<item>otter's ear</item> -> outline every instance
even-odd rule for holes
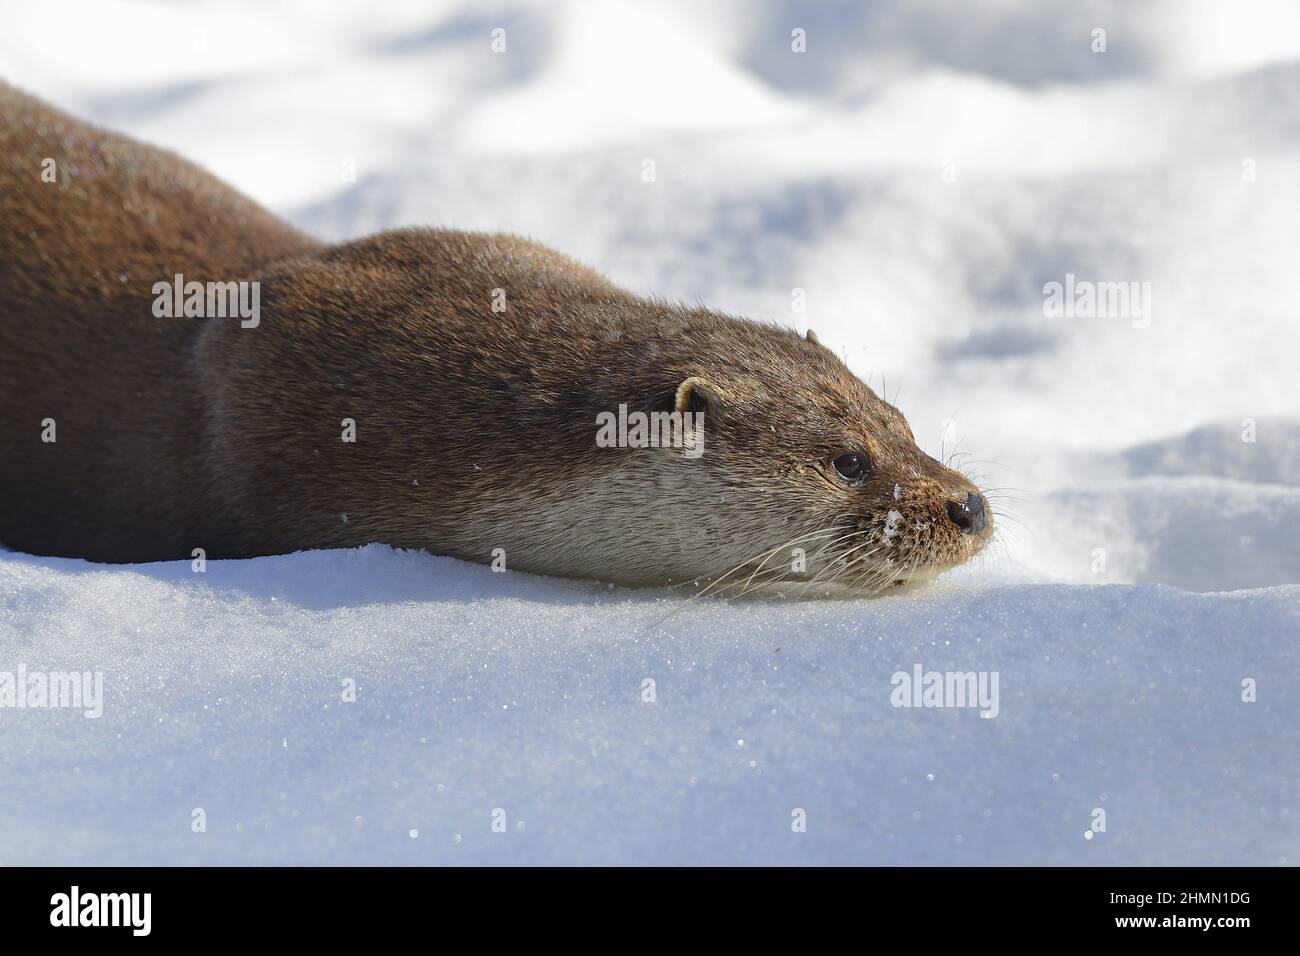
[[[815,332],[810,327],[806,332],[805,338],[810,343],[816,345],[821,345],[820,341]]]
[[[725,393],[714,383],[702,377],[693,376],[684,380],[677,389],[675,399],[675,411],[679,413],[690,412],[706,412],[714,416],[721,411],[725,402]]]

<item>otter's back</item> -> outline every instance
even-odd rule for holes
[[[191,374],[191,350],[203,319],[156,319],[152,309],[154,284],[182,273],[187,280],[231,282],[254,275],[269,264],[319,247],[200,168],[170,153],[84,124],[0,81],[0,544],[41,553],[129,559],[133,539],[151,544],[140,553],[155,552],[160,542],[186,543],[185,502],[203,493],[197,458],[204,411]],[[168,461],[165,471],[141,464]]]

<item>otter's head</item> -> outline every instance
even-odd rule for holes
[[[724,546],[732,567],[710,576],[710,590],[732,594],[763,586],[792,584],[815,591],[843,588],[872,593],[927,579],[974,556],[993,534],[993,514],[982,493],[968,478],[921,451],[900,410],[877,396],[810,332],[805,340],[790,331],[749,324],[731,343],[705,335],[691,374],[682,380],[672,400],[676,411],[704,413],[703,451],[699,456],[709,506],[701,534]]]

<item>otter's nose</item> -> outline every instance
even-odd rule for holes
[[[950,501],[946,507],[947,513],[951,520],[966,534],[979,534],[986,528],[987,524],[985,501],[983,497],[976,493],[968,493],[964,503]]]

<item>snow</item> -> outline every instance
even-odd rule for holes
[[[414,223],[524,232],[589,262],[629,287],[808,328],[899,404],[927,451],[951,454],[988,489],[1004,532],[995,550],[923,588],[874,600],[716,602],[510,573],[381,546],[257,559],[118,567],[0,552],[0,669],[102,671],[105,711],[0,708],[0,863],[854,863],[1287,864],[1300,858],[1300,394],[1293,365],[1299,352],[1300,18],[1292,4],[1170,3],[990,3],[978,20],[941,0],[853,5],[634,3],[153,4],[118,0],[47,5],[0,2],[0,75],[81,115],[185,153],[308,230],[333,239]],[[915,669],[998,674],[999,711],[893,707],[892,676]],[[1151,283],[1150,317],[1048,317],[1042,287],[1070,275],[1085,281]],[[807,30],[808,53],[789,52],[793,28]],[[1107,53],[1089,49],[1096,27],[1107,29]],[[494,28],[506,29],[506,53],[490,52]]]

